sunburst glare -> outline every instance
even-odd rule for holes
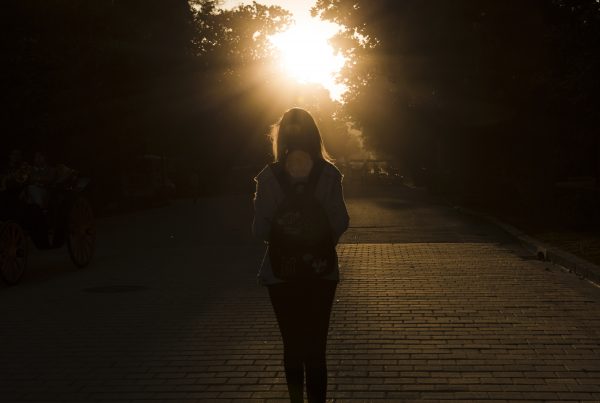
[[[280,53],[280,65],[284,73],[301,83],[314,83],[322,85],[329,91],[332,99],[339,100],[346,89],[344,85],[336,82],[336,78],[345,62],[345,58],[341,54],[336,55],[328,40],[333,35],[332,28],[317,21],[306,22],[297,23],[284,32],[274,35],[270,39]]]

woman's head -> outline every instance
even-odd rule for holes
[[[285,112],[278,124],[274,126],[271,136],[275,161],[284,161],[287,155],[294,150],[301,150],[306,152],[311,156],[313,160],[322,159],[330,161],[331,159],[324,146],[319,130],[313,117],[308,111],[300,108],[292,108]]]

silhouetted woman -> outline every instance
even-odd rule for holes
[[[331,162],[314,119],[305,109],[294,108],[287,111],[273,129],[272,136],[274,162],[266,166],[256,177],[255,212],[253,231],[256,237],[266,241],[269,245],[258,275],[260,283],[268,287],[269,294],[283,340],[284,350],[284,366],[291,402],[302,402],[305,372],[308,402],[325,402],[327,387],[326,346],[331,308],[339,276],[339,270],[335,246],[348,225],[349,219],[342,191],[342,175]],[[300,227],[313,227],[311,234],[318,240],[306,241],[303,245],[311,250],[302,250],[290,241],[288,235],[301,232],[289,218],[303,214],[310,223],[301,223]]]

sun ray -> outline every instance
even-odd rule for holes
[[[294,25],[284,32],[271,36],[270,40],[279,52],[279,64],[284,74],[301,83],[313,83],[320,84],[328,90],[332,99],[340,100],[345,88],[342,84],[336,82],[336,78],[345,62],[345,58],[341,54],[336,54],[328,41],[332,35],[331,28],[316,21],[304,21]]]

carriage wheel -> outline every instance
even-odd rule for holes
[[[14,222],[8,222],[0,226],[0,272],[5,281],[10,285],[15,284],[20,280],[25,270],[27,262],[27,238],[21,226]]]
[[[91,261],[95,247],[96,232],[93,211],[91,206],[85,198],[79,197],[74,202],[69,212],[68,219],[68,236],[67,241],[68,249],[72,262],[79,268],[83,268]]]

